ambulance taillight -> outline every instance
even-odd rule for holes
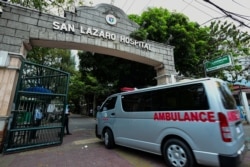
[[[231,142],[232,140],[232,136],[231,134],[229,125],[226,115],[225,115],[222,113],[218,113],[219,122],[220,126],[221,135],[224,142]]]

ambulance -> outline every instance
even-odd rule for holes
[[[96,120],[96,136],[104,141],[105,147],[109,149],[113,148],[117,145],[123,146],[155,154],[163,156],[166,163],[167,167],[193,167],[197,165],[202,165],[218,167],[235,167],[239,166],[243,159],[246,149],[243,125],[241,121],[240,114],[237,108],[236,103],[226,82],[216,78],[203,78],[152,87],[114,94],[108,97],[98,109]]]

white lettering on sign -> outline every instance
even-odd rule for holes
[[[81,25],[80,29],[80,33],[83,34],[89,35],[102,38],[111,40],[115,41],[116,39],[116,34],[108,32],[109,31],[105,31],[94,28],[89,27],[86,29],[84,29]]]
[[[130,38],[126,36],[120,36],[120,42],[123,43],[130,44],[130,45],[139,47],[147,50],[152,51],[151,45],[148,44],[142,41],[138,41],[133,39],[134,38]]]
[[[62,31],[71,32],[75,32],[75,30],[74,25],[64,23],[54,22],[53,23],[53,29]]]
[[[100,38],[106,39],[110,40],[115,41],[117,40],[117,35],[114,33],[107,31],[96,29],[98,28],[86,27],[80,26],[80,34],[87,35]],[[121,35],[118,40],[121,43],[122,43],[140,48],[145,50],[152,51],[151,45],[147,43],[142,41],[138,41],[134,39],[127,36]],[[68,32],[75,33],[75,26],[71,24],[62,23],[54,21],[53,24],[53,29],[56,30]]]

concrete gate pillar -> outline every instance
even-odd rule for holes
[[[166,50],[163,51],[163,55],[165,55],[162,57],[161,64],[158,65],[153,68],[156,70],[156,75],[158,75],[154,78],[157,80],[157,85],[160,85],[174,83],[177,81],[177,75],[178,75],[175,69],[174,58],[174,47],[167,46],[169,47],[167,48],[166,46]]]
[[[170,67],[165,65],[161,64],[163,65],[161,65],[157,67],[155,67],[156,73],[157,73],[157,77],[155,77],[157,81],[157,85],[161,85],[166,84],[175,83],[176,81],[176,72],[173,72],[176,70],[172,69],[168,69],[167,67]]]
[[[9,52],[0,50],[0,152],[2,151],[5,133],[7,128],[8,118],[13,107],[12,103],[15,95],[16,85],[17,84],[19,71],[21,66],[23,57],[22,54]]]

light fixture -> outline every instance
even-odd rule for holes
[[[6,51],[0,51],[0,67],[7,67],[9,63],[10,59],[8,55],[8,52]]]
[[[2,6],[0,6],[0,17],[2,15],[3,11]]]

